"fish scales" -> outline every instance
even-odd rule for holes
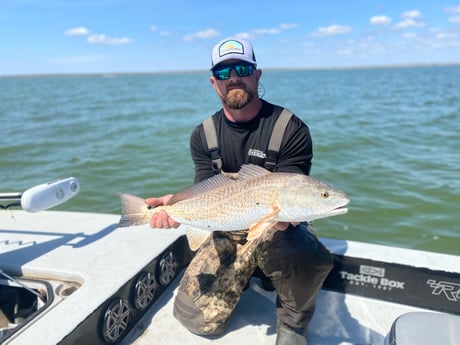
[[[253,223],[270,212],[286,180],[273,176],[269,175],[255,178],[245,182],[238,182],[221,187],[212,193],[207,193],[199,195],[190,199],[181,201],[175,204],[158,208],[158,211],[162,209],[166,210],[171,217],[180,223],[189,222],[194,226],[209,228],[216,230],[239,230],[247,228]]]

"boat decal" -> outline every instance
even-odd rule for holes
[[[323,285],[323,289],[349,294],[412,306],[456,314],[460,314],[460,273],[435,270],[424,267],[418,267],[390,262],[377,261],[369,259],[334,254],[334,266]]]
[[[380,267],[376,267],[364,265],[359,265],[359,273],[357,274],[345,271],[341,271],[339,272],[342,279],[346,279],[352,284],[359,285],[363,286],[368,284],[374,288],[385,290],[390,290],[394,288],[404,289],[405,282],[401,281],[392,280],[384,277],[385,269]]]
[[[437,281],[432,279],[428,279],[430,280],[427,280],[427,284],[433,289],[432,294],[437,296],[442,294],[450,301],[451,301],[455,302],[460,301],[460,284],[452,282],[446,281]]]

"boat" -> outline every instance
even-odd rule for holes
[[[266,291],[258,278],[252,278],[232,316],[225,335],[204,337],[193,334],[183,327],[173,316],[173,302],[183,271],[193,256],[182,229],[152,230],[147,225],[123,228],[118,227],[119,215],[46,210],[57,202],[45,202],[41,196],[36,208],[37,201],[22,204],[23,210],[9,208],[0,211],[0,343],[9,345],[52,344],[234,344],[239,341],[254,344],[275,344],[276,335],[275,292]],[[335,264],[318,297],[315,315],[309,326],[308,338],[309,344],[334,345],[355,344],[392,345],[460,344],[460,256],[451,255],[351,241],[322,238],[323,242],[334,255]],[[3,194],[3,199],[23,198],[29,194],[23,193],[17,195]],[[71,186],[59,200],[70,197]],[[56,182],[70,186],[70,181]],[[73,194],[79,189],[73,185]]]

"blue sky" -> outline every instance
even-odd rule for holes
[[[314,68],[423,63],[460,63],[460,1],[430,0],[348,0],[319,1],[307,0],[282,1],[262,0],[245,1],[175,0],[162,1],[150,0],[0,0],[0,75],[66,73],[155,72],[159,71],[204,70],[209,67],[211,47],[221,39],[235,34],[253,41],[259,68]]]

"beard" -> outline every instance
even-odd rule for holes
[[[251,102],[255,95],[254,92],[249,91],[244,87],[236,89],[231,89],[227,94],[221,97],[222,101],[231,109],[241,109]]]

